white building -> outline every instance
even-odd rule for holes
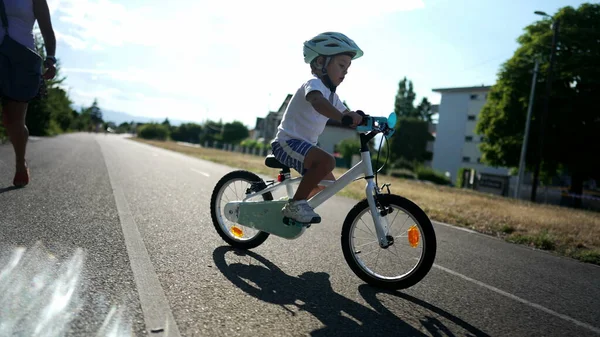
[[[491,167],[481,163],[482,155],[478,145],[482,142],[483,137],[475,133],[475,129],[480,112],[486,101],[490,86],[481,86],[479,87],[445,88],[432,90],[442,94],[439,110],[439,116],[436,134],[436,139],[433,146],[433,153],[432,168],[442,172],[449,172],[453,183],[457,182],[457,175],[460,168],[471,168],[481,173],[508,175],[510,169],[501,167]]]

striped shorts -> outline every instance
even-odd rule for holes
[[[275,141],[271,143],[272,151],[275,158],[281,163],[295,170],[302,175],[306,174],[306,170],[304,167],[304,160],[307,153],[314,145],[303,140],[291,139],[284,142]]]

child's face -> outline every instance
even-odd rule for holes
[[[327,71],[330,78],[334,85],[336,86],[340,85],[346,75],[351,64],[352,57],[345,55],[336,55],[330,62],[327,67]]]

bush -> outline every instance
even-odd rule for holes
[[[347,168],[350,168],[352,160],[352,156],[356,154],[360,154],[360,141],[352,138],[353,139],[344,139],[338,144],[334,145],[334,152],[339,152],[345,163]]]
[[[256,140],[247,138],[247,139],[244,140],[239,144],[243,147],[245,147],[249,149],[253,149],[259,146],[260,143],[257,141]]]
[[[421,180],[430,181],[436,184],[443,185],[450,185],[451,181],[443,174],[432,169],[431,167],[420,166],[414,169],[418,179]]]
[[[48,126],[47,134],[50,136],[54,136],[62,134],[62,133],[67,130],[63,130],[58,122],[53,119],[51,119],[49,123],[49,128]]]
[[[394,162],[393,167],[396,168],[401,169],[405,169],[410,171],[414,171],[415,167],[419,164],[415,161],[410,161],[405,159],[401,157]]]
[[[162,140],[166,140],[169,136],[169,128],[165,125],[154,123],[149,123],[151,124],[146,124],[140,127],[139,134],[140,137],[146,139]]]
[[[403,169],[399,169],[401,170],[396,170],[392,171],[390,175],[393,177],[398,178],[409,179],[413,180],[417,178],[416,175],[416,174],[409,170]]]

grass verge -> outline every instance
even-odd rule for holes
[[[384,183],[391,183],[391,192],[406,197],[419,205],[433,220],[467,228],[490,235],[502,238],[509,242],[525,245],[576,259],[580,261],[600,265],[600,213],[521,201],[473,191],[392,177],[379,174],[378,181],[380,186]],[[240,167],[261,174],[276,176],[278,170],[265,167],[263,157],[223,151],[215,149],[192,147],[169,141],[154,141],[131,137],[132,140],[222,164],[234,167]],[[364,181],[357,181],[347,186],[338,194],[358,200],[364,198]],[[346,170],[336,169],[333,174],[338,178]]]

